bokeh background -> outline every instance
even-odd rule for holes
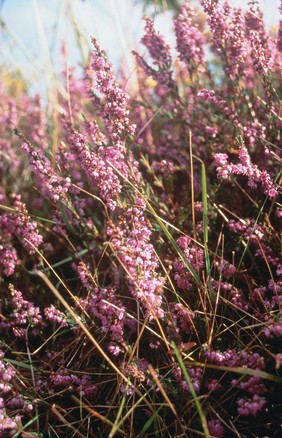
[[[116,69],[121,65],[129,75],[134,69],[134,61],[130,50],[138,48],[138,43],[142,37],[143,27],[142,16],[147,15],[154,16],[156,26],[165,36],[168,41],[173,45],[172,20],[177,4],[181,4],[182,0],[11,0],[0,0],[0,65],[7,73],[18,71],[34,92],[46,93],[53,81],[64,68],[61,55],[63,45],[66,51],[69,65],[80,65],[84,63],[90,48],[90,35],[95,36],[101,45],[107,52]],[[279,19],[278,8],[281,0],[259,0],[264,16],[267,27],[277,26]],[[231,4],[245,8],[249,0],[230,0]],[[195,0],[190,0],[194,5],[199,3]]]

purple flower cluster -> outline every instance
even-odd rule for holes
[[[54,322],[62,327],[64,327],[68,326],[67,318],[65,314],[54,306],[52,303],[50,306],[44,308],[44,314],[47,320]]]
[[[230,12],[230,7],[227,2],[224,2],[224,6],[221,10],[220,7],[219,2],[211,0],[201,0],[201,4],[205,13],[208,15],[208,23],[212,31],[213,43],[214,47],[219,54],[225,52],[226,48],[225,46],[227,42],[230,35],[230,31],[227,20],[228,20]]]
[[[221,98],[217,96],[214,90],[210,90],[203,88],[198,91],[197,96],[197,97],[206,102],[208,101],[212,103],[216,106],[220,108],[221,110],[232,124],[238,128],[242,128],[242,124],[241,124],[237,113],[235,110],[231,109],[226,100]]]
[[[223,438],[224,436],[224,428],[220,421],[216,419],[214,419],[208,421],[208,425],[209,431],[211,435],[217,438]]]
[[[92,384],[90,375],[85,373],[79,374],[77,375],[70,370],[62,366],[59,371],[51,373],[48,379],[44,377],[39,377],[36,382],[37,391],[45,393],[46,392],[50,394],[56,394],[57,391],[67,392],[71,391],[75,393],[80,396],[91,398],[96,390],[96,386]]]
[[[4,355],[3,351],[1,351],[0,354],[0,389],[2,394],[5,394],[12,390],[11,382],[12,380],[16,375],[16,373],[14,369],[7,363],[3,361]]]
[[[9,317],[7,318],[1,318],[0,323],[0,332],[4,333],[7,330],[12,330],[13,336],[20,338],[26,338],[27,328],[30,327],[29,333],[34,335],[38,334],[38,330],[40,330],[44,325],[39,307],[35,306],[34,303],[24,299],[22,292],[19,291],[14,288],[13,285],[10,285],[11,300],[10,307],[11,307]]]
[[[232,175],[244,175],[248,177],[248,185],[253,189],[257,189],[258,183],[260,183],[266,196],[270,198],[275,198],[278,194],[278,188],[266,170],[260,170],[256,164],[253,164],[247,147],[244,144],[239,147],[238,153],[239,163],[235,164],[229,162],[229,156],[225,153],[215,153],[214,157],[218,178],[225,179],[229,178]],[[203,100],[208,100],[220,108],[228,118],[241,132],[252,145],[254,143],[254,139],[253,135],[254,127],[243,126],[236,111],[230,109],[226,101],[217,97],[214,91],[212,90],[201,89],[198,93],[198,97]],[[255,129],[255,134],[257,135],[257,129]]]
[[[260,397],[259,395],[255,394],[251,397],[246,399],[240,399],[237,401],[238,407],[238,413],[243,416],[250,416],[248,415],[256,416],[258,412],[260,412],[263,408],[266,405],[267,401],[264,397]]]
[[[144,212],[146,205],[142,199],[136,197],[135,205],[128,209],[120,219],[118,227],[109,225],[108,231],[112,248],[125,270],[132,295],[140,300],[153,318],[162,317],[164,313],[161,307],[162,303],[162,288],[164,280],[161,276],[156,273],[156,269],[159,265],[155,254],[153,245],[149,243],[151,234],[144,216]]]
[[[245,240],[253,244],[255,248],[254,256],[262,260],[266,260],[276,271],[277,276],[281,277],[282,273],[282,266],[281,261],[279,256],[275,254],[269,242],[270,242],[274,239],[278,238],[278,234],[275,232],[271,234],[260,226],[261,225],[255,223],[254,219],[247,219],[243,221],[230,220],[228,226],[230,230],[239,233],[243,236]]]
[[[137,182],[140,180],[140,175],[132,156],[129,154],[127,164],[127,155],[125,147],[125,142],[127,138],[134,135],[135,129],[135,125],[130,123],[128,116],[129,113],[127,108],[128,96],[121,88],[117,82],[112,70],[112,65],[107,59],[105,52],[101,50],[96,40],[92,40],[94,48],[91,58],[91,68],[94,75],[94,90],[90,92],[94,103],[99,115],[102,119],[104,124],[105,133],[103,133],[95,120],[86,120],[84,124],[85,134],[79,132],[74,130],[64,122],[73,151],[91,184],[97,185],[102,198],[107,204],[111,210],[115,209],[118,203],[118,196],[122,190],[123,182],[117,174],[116,171],[120,172],[125,179],[130,178]],[[96,91],[99,95],[95,94]]]
[[[52,167],[50,160],[49,160],[41,149],[35,149],[30,143],[24,142],[22,144],[22,149],[28,157],[31,165],[32,170],[39,180],[40,185],[44,194],[46,193],[47,197],[52,199],[54,202],[58,202],[61,199],[65,198],[71,184],[70,177],[64,178],[56,174],[56,173]]]
[[[179,59],[188,65],[189,71],[193,71],[202,67],[205,66],[206,62],[204,48],[204,44],[205,42],[203,34],[199,31],[199,24],[197,23],[196,14],[193,8],[186,2],[182,7],[180,12],[174,22],[175,27],[176,43],[177,49],[179,53]]]
[[[19,195],[14,197],[15,218],[14,223],[15,229],[14,234],[21,237],[23,240],[23,245],[29,252],[29,254],[34,254],[34,247],[36,248],[42,243],[43,239],[42,235],[38,232],[38,224],[30,218],[25,203],[21,202],[21,198]]]
[[[196,270],[204,267],[204,252],[203,248],[196,246],[192,241],[190,237],[186,236],[181,236],[177,241],[177,243],[181,249],[182,249],[187,260],[191,264],[192,268]],[[180,258],[174,262],[174,267],[175,273],[174,278],[176,281],[179,288],[184,289],[189,289],[192,285],[191,280],[193,275],[188,271],[186,266]]]
[[[124,336],[125,308],[117,298],[112,288],[100,288],[96,286],[90,273],[85,264],[81,262],[78,268],[78,273],[81,281],[88,291],[90,295],[85,299],[80,301],[80,306],[86,311],[89,316],[94,318],[99,321],[102,332],[109,334],[112,342],[109,346],[110,351],[115,355],[119,354],[120,350],[118,344],[123,342]]]
[[[258,6],[254,4],[255,5],[251,5],[250,11],[247,11],[245,16],[246,30],[247,35],[250,42],[251,51],[251,55],[253,63],[254,68],[257,72],[263,76],[267,74],[272,65],[271,63],[272,59],[271,52],[267,35],[264,27],[263,16]]]
[[[122,189],[122,185],[119,178],[116,174],[114,168],[118,169],[126,178],[128,175],[128,168],[124,161],[124,155],[123,151],[115,147],[110,146],[106,147],[97,139],[93,147],[97,148],[96,152],[90,149],[86,138],[82,133],[75,132],[69,137],[75,154],[78,158],[85,173],[90,183],[94,183],[98,186],[101,197],[107,204],[112,211],[117,207],[117,198]]]
[[[280,310],[277,314],[272,317],[267,317],[266,320],[267,327],[263,329],[263,332],[267,339],[273,339],[274,337],[278,338],[282,336],[282,311]]]
[[[175,337],[175,332],[179,333],[181,329],[184,333],[188,334],[192,332],[193,330],[193,320],[195,316],[195,314],[182,304],[181,303],[177,303],[175,304],[171,304],[170,308],[171,316],[173,320],[174,324],[174,335]]]
[[[233,276],[236,272],[236,267],[232,264],[225,260],[220,260],[222,261],[218,264],[217,265],[217,270],[225,276],[228,277]]]
[[[4,239],[1,235],[0,238],[0,262],[1,270],[3,270],[4,275],[9,276],[13,274],[15,270],[17,264],[21,263],[20,262],[16,251],[12,244],[4,240]]]
[[[266,170],[260,170],[256,165],[252,164],[249,154],[245,146],[239,150],[238,155],[241,162],[237,164],[229,163],[227,154],[215,154],[214,158],[217,169],[217,173],[219,178],[225,179],[232,175],[244,175],[248,177],[248,185],[253,189],[257,189],[258,182],[260,183],[266,196],[270,198],[275,198],[278,193],[278,189],[276,185],[272,180],[270,176]]]
[[[134,52],[137,63],[144,71],[147,75],[152,77],[162,88],[162,93],[175,88],[175,82],[172,76],[172,57],[170,51],[170,46],[165,42],[164,37],[157,32],[154,28],[154,24],[152,19],[146,17],[145,22],[145,34],[141,41],[148,50],[150,56],[151,56],[153,64],[158,68],[157,70],[149,65],[138,53]]]
[[[243,416],[247,416],[251,415],[256,416],[258,412],[263,409],[267,402],[265,397],[262,397],[267,394],[267,389],[262,381],[261,377],[256,376],[254,372],[254,376],[245,376],[240,379],[232,379],[230,383],[232,387],[235,387],[241,390],[242,394],[237,400],[238,409],[238,413]],[[206,352],[205,355],[210,362],[229,367],[247,367],[256,370],[264,370],[265,368],[264,358],[257,353],[249,353],[245,351],[238,351],[234,349],[231,349],[223,352],[211,350]]]
[[[119,84],[105,53],[93,38],[93,51],[81,77],[66,65],[64,73],[65,89],[58,93],[58,103],[62,114],[49,117],[39,97],[30,97],[24,90],[9,92],[4,89],[5,80],[0,79],[0,180],[0,268],[1,280],[0,333],[7,352],[0,352],[0,436],[23,431],[28,434],[91,435],[98,429],[104,437],[116,426],[137,436],[146,427],[151,436],[161,424],[163,435],[201,434],[206,424],[211,435],[219,438],[246,435],[251,427],[252,434],[276,435],[279,390],[276,384],[282,361],[279,346],[282,330],[282,266],[279,252],[281,209],[278,198],[279,189],[281,120],[280,115],[281,25],[277,34],[266,32],[256,0],[250,1],[249,13],[218,0],[200,0],[207,19],[185,1],[174,21],[176,44],[174,52],[155,28],[153,19],[145,18],[144,57],[136,53],[138,90],[130,90],[123,71]],[[200,420],[191,391],[173,347],[176,343],[207,422]],[[124,416],[122,426],[117,424],[123,397],[129,413],[134,406],[134,416]],[[182,422],[172,421],[165,398]],[[208,238],[203,246],[203,233],[208,230]],[[156,421],[148,423],[147,415],[153,415]]]
[[[239,351],[234,348],[233,349],[229,349],[225,351],[213,350],[206,351],[205,356],[208,360],[214,363],[225,366],[232,367],[248,367],[253,369],[264,370],[265,368],[265,363],[264,358],[257,353],[249,353],[245,351]]]
[[[226,42],[227,46],[227,53],[228,61],[226,65],[226,71],[230,76],[233,79],[237,77],[241,74],[247,73],[247,68],[248,66],[247,61],[249,49],[245,36],[244,19],[243,15],[242,10],[238,8],[239,9],[234,9],[232,16],[232,21],[229,32],[229,37]]]
[[[11,205],[12,203],[11,211],[4,213],[0,216],[0,226],[1,230],[0,241],[0,267],[2,264],[3,272],[7,277],[14,273],[16,265],[20,263],[18,253],[14,247],[14,241],[20,237],[22,240],[23,247],[27,249],[30,255],[34,254],[34,247],[37,248],[42,243],[43,239],[42,235],[38,232],[38,224],[30,218],[25,204],[21,200],[21,196],[13,194],[11,197]]]
[[[203,377],[203,370],[202,368],[194,367],[189,367],[188,366],[187,371],[191,380],[191,382],[196,393],[199,393],[201,388],[201,384]],[[188,383],[184,377],[180,367],[176,367],[173,372],[173,375],[184,391],[186,391],[190,393],[190,389]]]
[[[220,2],[215,2],[211,0],[202,0],[201,3],[205,12],[208,14],[208,23],[212,31],[213,45],[218,54],[223,57],[225,65],[225,70],[232,80],[237,79],[240,74],[250,75],[250,69],[251,63],[256,71],[264,77],[272,66],[271,51],[267,35],[264,26],[262,13],[257,5],[250,3],[250,10],[244,14],[240,8],[231,8],[226,0],[221,7]]]
[[[14,380],[16,376],[16,372],[12,366],[4,358],[4,354],[2,350],[0,350],[0,390],[1,394],[0,401],[0,436],[5,436],[4,433],[11,433],[17,431],[21,418],[21,414],[15,414],[15,410],[16,411],[22,412],[25,402],[13,388],[14,384]],[[14,415],[10,416],[6,410],[10,407],[14,407]],[[30,409],[32,405],[28,405],[28,409]]]
[[[105,122],[110,140],[115,143],[115,148],[123,150],[125,145],[123,143],[128,135],[133,135],[135,131],[135,125],[130,124],[128,117],[129,112],[127,108],[127,102],[129,97],[119,86],[112,71],[112,64],[107,59],[105,52],[101,50],[96,40],[92,38],[92,42],[94,47],[91,58],[91,65],[92,69],[95,74],[95,89],[105,97],[104,101],[99,100],[100,104],[100,114],[103,118]]]

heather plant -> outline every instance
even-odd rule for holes
[[[185,2],[174,20],[175,48],[171,48],[155,28],[153,20],[146,17],[142,41],[145,53],[135,52],[138,91],[126,92],[126,80],[118,81],[106,54],[92,37],[92,52],[81,76],[66,67],[62,75],[62,92],[58,97],[57,119],[44,107],[39,96],[33,97],[24,87],[16,94],[1,82],[0,241],[1,309],[0,314],[0,436],[95,437],[101,436],[278,437],[281,402],[281,274],[281,156],[281,27],[275,32],[265,30],[262,14],[254,0],[247,11],[217,1],[201,0],[199,10]]]

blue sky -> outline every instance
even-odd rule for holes
[[[86,55],[88,45],[90,48],[90,35],[94,35],[98,40],[103,48],[107,50],[112,61],[117,64],[121,56],[129,54],[129,48],[134,46],[137,36],[140,38],[142,27],[141,19],[142,9],[127,0],[83,0],[5,0],[2,6],[1,15],[9,31],[1,30],[0,43],[1,43],[0,62],[10,66],[21,67],[30,77],[50,69],[51,60],[56,71],[63,67],[60,62],[60,54],[62,41],[66,42],[71,64],[81,61],[81,54],[78,49],[74,33],[74,27],[71,23],[74,19],[81,34],[83,47]],[[126,11],[128,11],[130,19],[128,19]]]
[[[90,35],[95,36],[101,45],[108,53],[109,57],[116,67],[123,58],[130,72],[134,69],[134,63],[130,53],[135,48],[142,35],[143,25],[141,18],[143,14],[142,5],[133,0],[0,0],[1,12],[1,17],[8,29],[0,32],[0,64],[4,64],[9,68],[20,68],[33,85],[35,89],[42,86],[42,78],[54,71],[58,73],[63,67],[60,54],[62,41],[67,45],[70,65],[81,61],[81,53],[78,49],[74,33],[74,26],[70,23],[74,21],[81,34],[83,50],[87,54],[87,47],[90,47]],[[281,0],[259,0],[264,13],[267,26],[277,24],[279,19],[278,8]],[[167,12],[156,17],[156,25],[166,36],[171,43],[172,37],[170,32],[171,20],[171,14]],[[230,0],[231,4],[243,7],[247,5],[247,0]]]

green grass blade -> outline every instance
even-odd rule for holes
[[[123,409],[125,405],[127,391],[129,387],[127,383],[126,385],[126,388],[121,400],[118,412],[117,413],[115,420],[110,433],[109,436],[110,437],[114,437],[117,432],[119,429],[119,423],[121,415],[122,415]]]
[[[202,407],[198,397],[194,389],[192,382],[185,366],[182,359],[178,349],[177,349],[176,345],[173,340],[171,343],[173,347],[177,360],[180,366],[184,376],[189,388],[191,394],[196,406],[202,426],[205,438],[209,438],[210,437],[209,430],[208,431],[207,421],[202,409]]]
[[[144,437],[144,436],[147,431],[151,426],[157,417],[160,410],[162,409],[163,405],[161,405],[150,417],[143,427],[141,431],[137,436],[137,438],[141,438]]]

